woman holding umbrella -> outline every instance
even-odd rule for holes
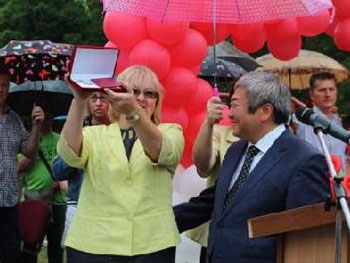
[[[168,263],[175,262],[175,247],[180,240],[172,209],[172,190],[171,179],[183,152],[184,142],[181,126],[174,124],[160,124],[159,118],[162,94],[160,84],[155,74],[145,66],[131,66],[120,74],[118,78],[128,90],[124,93],[119,93],[106,89],[110,104],[110,118],[112,122],[108,127],[103,125],[87,127],[83,130],[81,126],[85,106],[88,95],[73,88],[74,98],[58,146],[59,154],[69,165],[79,168],[84,168],[84,179],[76,215],[73,221],[66,241],[68,262],[78,263],[83,262],[161,262]]]

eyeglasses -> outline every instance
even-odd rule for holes
[[[158,92],[149,90],[142,90],[144,91],[137,89],[133,89],[133,90],[135,97],[137,97],[143,93],[143,96],[147,99],[154,99],[158,98]]]
[[[102,102],[106,102],[108,101],[108,97],[106,96],[102,96],[94,95],[89,98],[93,101],[91,102],[96,102],[99,98],[101,101]]]

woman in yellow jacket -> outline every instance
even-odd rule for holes
[[[68,263],[136,262],[168,263],[175,262],[175,247],[180,240],[172,209],[172,178],[176,167],[182,156],[184,141],[181,126],[174,124],[159,124],[159,118],[162,95],[161,86],[155,74],[145,66],[131,66],[119,75],[118,80],[123,83],[128,92],[122,93],[105,89],[110,103],[110,125],[91,126],[82,129],[84,109],[88,95],[72,87],[74,97],[58,146],[59,155],[71,166],[84,169],[84,178],[76,215],[70,228],[66,242]]]

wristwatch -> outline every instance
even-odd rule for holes
[[[126,120],[131,122],[135,122],[139,120],[140,118],[140,112],[141,108],[138,108],[135,112],[128,116],[126,116]]]

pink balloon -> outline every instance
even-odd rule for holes
[[[322,33],[326,31],[329,25],[330,17],[330,12],[327,10],[318,13],[312,16],[305,17],[301,17],[297,18],[298,25],[300,34],[304,36],[308,36],[310,37],[315,36]]]
[[[186,105],[186,109],[188,113],[192,115],[201,112],[206,111],[206,108],[207,102],[213,95],[213,89],[209,83],[203,79],[197,78],[196,81],[196,88],[193,94],[193,98],[195,98],[195,102],[194,104],[192,100],[187,101]]]
[[[128,60],[129,65],[133,65],[137,64],[144,65],[148,67],[154,71],[158,77],[160,79],[164,78],[168,73],[170,69],[171,64],[171,60],[170,55],[167,49],[163,46],[156,42],[152,40],[143,40],[136,45],[131,51],[129,57],[129,62]]]
[[[176,107],[180,107],[185,105],[186,101],[193,99],[193,95],[196,87],[196,78],[194,74],[187,68],[176,67],[171,69],[168,75],[164,81],[165,92],[164,101],[164,105]]]
[[[117,46],[122,49],[124,48],[129,49],[142,40],[147,38],[146,23],[146,19],[142,17],[133,16],[120,14],[116,12],[106,12],[103,23],[103,29],[105,34],[107,38],[111,41]]]
[[[213,23],[208,23],[192,22],[190,27],[202,33],[208,44],[208,45],[212,45],[220,42],[224,40],[228,37],[229,33],[229,28],[228,24],[216,24],[215,32],[216,30],[215,41],[214,38],[214,30]]]
[[[147,30],[149,34],[152,39],[166,45],[169,45],[174,44],[180,41],[185,33],[189,28],[190,23],[189,22],[177,21],[164,21],[156,20],[148,17],[147,21],[146,26],[147,24]]]
[[[338,23],[334,30],[334,35],[333,33],[335,43],[338,48],[345,51],[350,51],[350,17],[348,18],[343,20]]]
[[[198,32],[192,29],[190,29],[185,32],[184,36],[181,41],[176,44],[170,48],[170,52],[172,61],[172,66],[193,67],[199,65],[206,56],[207,52],[207,43],[203,36]]]
[[[302,44],[302,40],[300,35],[296,35],[296,36],[288,38],[275,38],[269,39],[267,40],[267,44],[268,48],[273,55],[275,57],[281,60],[289,60],[297,56],[301,48]]]
[[[184,108],[172,107],[167,106],[164,105],[163,109],[162,107],[162,122],[165,123],[176,123],[180,124],[183,128],[184,131],[188,126],[188,123],[189,119],[187,113]]]

